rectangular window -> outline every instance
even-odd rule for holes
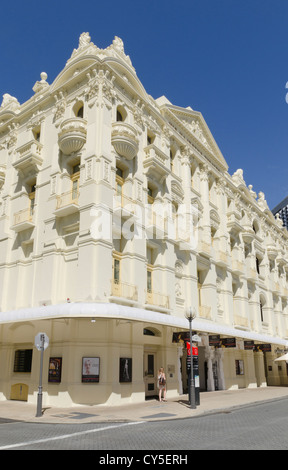
[[[152,271],[148,269],[147,272],[147,292],[150,293],[152,292]]]
[[[29,193],[30,205],[30,216],[32,217],[34,213],[35,202],[36,186],[35,184],[31,186],[31,192]]]
[[[114,283],[119,283],[120,279],[120,260],[118,259],[114,259],[114,270],[113,275]]]
[[[71,196],[72,198],[72,202],[74,202],[78,203],[79,189],[80,173],[80,169],[79,164],[73,167],[73,172],[71,176],[72,188],[72,192]]]
[[[149,376],[153,376],[154,378],[154,354],[148,354],[147,363],[148,367],[148,371],[147,372]]]
[[[235,360],[236,374],[237,375],[244,375],[244,361],[242,360]]]
[[[29,349],[25,350],[17,350],[15,351],[14,364],[14,372],[31,372],[33,350],[32,349]]]

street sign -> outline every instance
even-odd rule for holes
[[[202,340],[202,339],[199,335],[195,334],[192,336],[192,341],[195,342],[196,342],[200,343]]]
[[[44,333],[38,333],[35,337],[35,341],[34,343],[39,352],[40,351],[41,351],[42,346],[44,350],[46,350],[49,344],[49,340],[48,336]]]

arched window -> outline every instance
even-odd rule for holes
[[[76,118],[77,117],[83,118],[84,108],[82,105],[77,112]]]
[[[118,122],[122,122],[126,120],[127,114],[127,113],[123,106],[118,106],[117,108],[116,117],[116,121]]]
[[[263,306],[261,298],[260,301],[260,312],[261,322],[265,321],[262,319],[264,319],[263,312]]]
[[[117,111],[117,115],[116,120],[122,122],[123,120],[123,118],[121,113],[118,109]]]
[[[75,116],[75,117],[82,118],[84,117],[84,106],[82,101],[78,101],[74,104],[73,108],[73,112]]]
[[[143,335],[150,336],[160,337],[161,336],[161,332],[155,328],[151,327],[147,328],[144,328],[143,331]]]

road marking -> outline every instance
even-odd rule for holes
[[[36,444],[59,440],[68,439],[72,437],[78,436],[82,436],[88,434],[100,432],[113,429],[117,429],[121,427],[141,424],[145,423],[144,421],[140,421],[138,422],[124,423],[122,424],[109,426],[100,428],[83,431],[78,432],[70,434],[66,434],[43,439],[40,439],[32,441],[23,442],[2,446],[1,445],[0,450],[5,450],[14,448],[19,447],[28,446]]]

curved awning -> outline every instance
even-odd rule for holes
[[[274,360],[275,361],[284,361],[288,362],[288,353],[287,353],[283,355]]]
[[[114,303],[94,303],[76,302],[74,303],[69,303],[27,308],[3,312],[0,312],[0,325],[10,323],[52,319],[61,318],[95,318],[141,321],[141,322],[161,325],[184,330],[189,330],[189,323],[187,319],[173,315],[164,314],[146,309],[121,305]],[[253,340],[262,343],[269,343],[288,347],[288,341],[282,338],[239,329],[221,324],[206,321],[196,318],[193,322],[193,330],[200,332],[240,338],[248,340]]]

